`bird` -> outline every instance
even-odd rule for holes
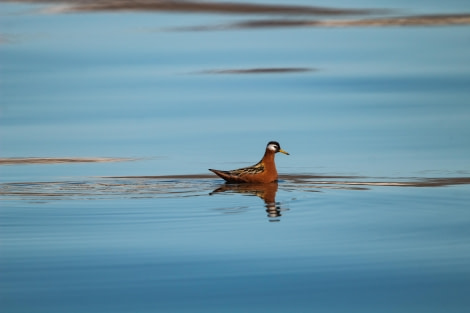
[[[277,152],[280,152],[289,156],[289,153],[281,148],[279,143],[276,141],[270,141],[267,145],[263,158],[256,164],[252,166],[238,169],[225,171],[224,170],[208,169],[223,179],[228,183],[251,183],[253,184],[277,182],[278,174],[276,168],[274,159]]]

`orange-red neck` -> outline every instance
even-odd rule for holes
[[[265,176],[266,182],[269,182],[276,181],[278,177],[277,169],[276,168],[274,158],[275,160],[275,152],[271,150],[267,149],[266,150],[266,151],[261,162],[262,162],[264,166]]]
[[[264,164],[265,168],[269,168],[271,170],[274,168],[275,171],[275,160],[274,162],[275,156],[275,152],[269,149],[266,149],[265,153],[261,161]]]

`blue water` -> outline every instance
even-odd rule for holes
[[[2,211],[2,302],[9,312],[104,312],[214,312],[224,310],[232,312],[286,311],[371,312],[377,311],[394,312],[465,312],[468,307],[469,273],[469,186],[436,189],[383,187],[366,190],[326,189],[316,188],[314,192],[280,189],[277,194],[282,216],[276,218],[268,217],[262,201],[255,197],[232,194],[207,195],[221,183],[211,179],[192,182],[200,187],[192,191],[152,198],[127,198],[105,192],[106,199],[71,199],[8,201]],[[173,183],[182,190],[190,182],[183,180]]]
[[[9,312],[468,312],[470,283],[470,122],[470,46],[468,25],[303,27],[238,28],[238,22],[271,20],[349,20],[429,14],[468,14],[470,7],[466,1],[396,1],[392,5],[384,1],[336,2],[318,1],[314,5],[335,8],[393,9],[373,16],[349,14],[343,16],[139,11],[61,12],[52,4],[24,4],[0,1],[0,162],[0,309]],[[281,179],[275,189],[227,186],[207,168],[234,169],[258,162],[269,140],[277,140],[290,155],[277,155],[276,162]],[[38,164],[27,158],[68,158],[76,162],[58,163],[52,159]],[[258,3],[283,5],[287,3],[272,0]],[[275,203],[265,200],[274,189]],[[94,162],[106,156],[114,162]],[[298,1],[294,4],[313,5],[308,1]]]

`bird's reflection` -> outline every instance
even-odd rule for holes
[[[278,182],[272,182],[274,183],[262,184],[233,184],[227,183],[214,190],[210,195],[226,192],[233,193],[237,193],[251,195],[260,197],[265,203],[267,215],[271,222],[280,221],[281,211],[286,209],[282,209],[280,203],[277,203],[275,199],[278,188]]]

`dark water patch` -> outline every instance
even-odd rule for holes
[[[0,165],[17,165],[40,164],[46,164],[69,163],[91,163],[118,162],[133,161],[137,159],[129,158],[122,158],[90,157],[77,157],[63,158],[41,157],[28,157],[26,158],[0,158]]]
[[[270,68],[256,68],[234,69],[230,69],[210,70],[198,72],[204,74],[272,74],[281,73],[279,74],[286,73],[296,73],[311,72],[316,70],[312,68],[294,67],[272,67]]]
[[[470,177],[445,177],[433,178],[421,177],[399,178],[379,178],[359,176],[328,176],[306,175],[280,175],[280,178],[292,183],[303,184],[328,185],[341,186],[341,185],[354,186],[374,186],[397,187],[441,187],[445,186],[470,184]]]
[[[369,26],[373,27],[380,26],[427,26],[466,25],[470,24],[470,14],[466,13],[464,14],[442,14],[428,15],[408,16],[390,17],[370,19],[352,20],[322,21],[317,26],[337,27],[358,26]]]
[[[178,181],[182,180],[203,179],[207,179],[214,178],[214,174],[183,174],[181,175],[174,175],[142,176],[117,176],[103,177],[101,178],[108,179],[150,179],[165,180]]]
[[[66,0],[8,0],[5,2],[17,2],[47,4],[55,4],[46,12],[55,13],[86,12],[111,12],[120,11],[173,12],[202,13],[231,14],[271,14],[294,15],[334,15],[382,13],[387,10],[371,9],[335,8],[300,5],[294,5],[262,4],[238,2],[198,1],[194,1],[162,0],[158,1],[148,0],[124,1],[114,0],[84,0],[80,1]]]

